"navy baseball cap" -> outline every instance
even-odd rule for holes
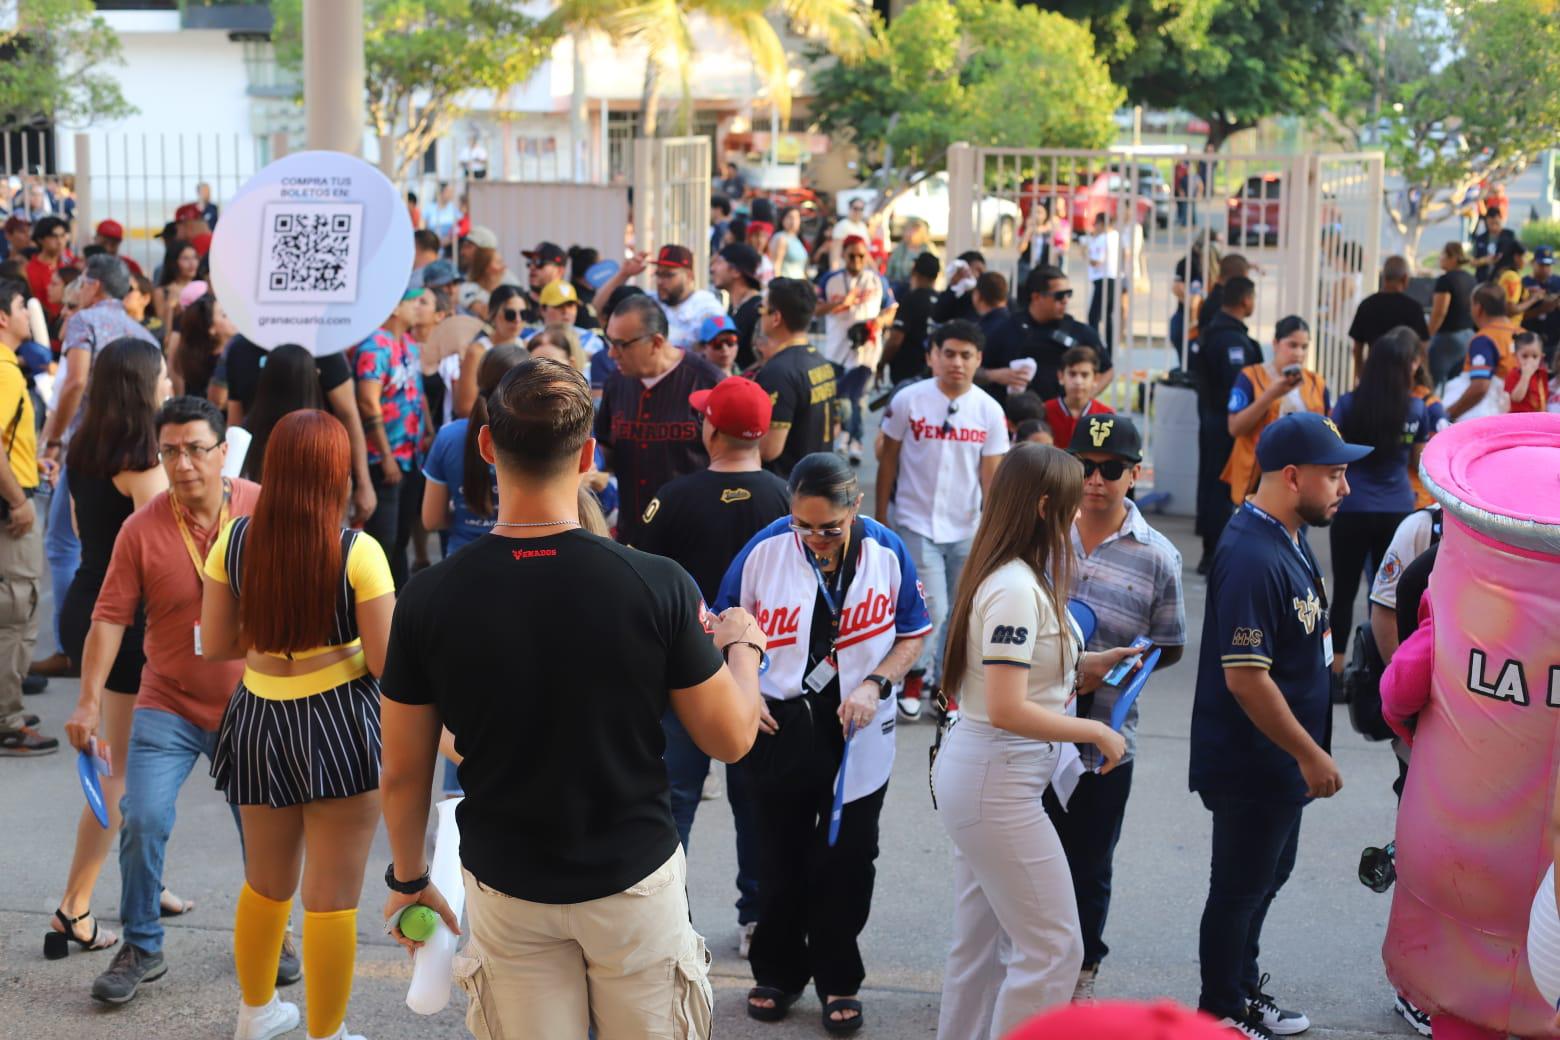
[[[1554,251],[1552,247],[1548,246],[1537,246],[1533,252],[1532,261],[1534,265],[1552,265],[1554,262]]]
[[[1374,447],[1347,443],[1332,420],[1316,413],[1296,412],[1283,417],[1269,425],[1260,436],[1256,449],[1256,456],[1262,472],[1274,472],[1289,466],[1313,465],[1334,466],[1355,462],[1372,453]]]
[[[449,261],[440,259],[427,264],[422,270],[422,285],[429,288],[439,287],[451,285],[461,281],[453,264]]]

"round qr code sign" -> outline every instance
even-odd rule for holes
[[[211,246],[211,282],[240,333],[266,350],[284,344],[299,344],[317,356],[337,353],[368,338],[388,316],[406,291],[413,261],[413,231],[406,206],[394,185],[377,169],[357,157],[335,152],[313,151],[292,154],[268,165],[248,181],[225,206]]]

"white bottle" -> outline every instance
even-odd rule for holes
[[[452,982],[452,965],[458,938],[441,919],[436,925],[434,933],[415,953],[412,979],[406,1000],[407,1007],[419,1014],[432,1015],[442,1010],[450,1003]],[[429,879],[444,897],[458,922],[463,914],[465,894],[459,852],[460,841],[455,809],[462,799],[458,797],[441,801],[437,806],[439,819]]]

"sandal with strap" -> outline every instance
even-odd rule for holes
[[[844,1034],[853,1033],[863,1028],[864,1014],[861,1001],[856,998],[840,998],[824,1003],[822,1010],[822,1023],[827,1032],[834,1034]],[[837,1019],[830,1017],[835,1013],[844,1013],[855,1012],[851,1017]]]
[[[119,939],[114,933],[100,930],[96,919],[92,918],[92,933],[84,940],[76,934],[75,924],[92,917],[90,910],[75,918],[68,918],[61,909],[57,909],[55,915],[64,930],[52,930],[45,935],[44,954],[48,960],[64,959],[69,954],[69,943],[74,942],[84,951],[95,951],[109,948],[118,943]]]
[[[747,995],[747,1012],[750,1017],[758,1021],[769,1022],[778,1022],[786,1017],[792,1005],[801,998],[802,993],[788,993],[776,987],[759,985],[750,989]],[[772,1006],[766,1007],[752,1003],[754,999],[772,1000]]]
[[[161,888],[159,895],[159,917],[164,918],[176,917],[191,912],[195,907],[194,901],[176,895],[166,888]]]

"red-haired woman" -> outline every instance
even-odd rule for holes
[[[351,990],[361,881],[380,810],[380,696],[377,677],[383,668],[394,601],[393,584],[384,551],[369,535],[342,528],[350,489],[350,451],[345,427],[324,411],[304,410],[288,414],[274,427],[266,449],[261,492],[253,516],[236,518],[219,536],[206,561],[201,633],[205,657],[246,659],[245,673],[223,717],[211,773],[241,814],[245,837],[246,881],[239,898],[234,931],[235,962],[243,998],[235,1038],[245,1040],[273,1037],[298,1024],[298,1008],[275,997],[275,973],[293,896],[302,873],[304,971],[309,1038],[350,1040],[343,1024]]]

